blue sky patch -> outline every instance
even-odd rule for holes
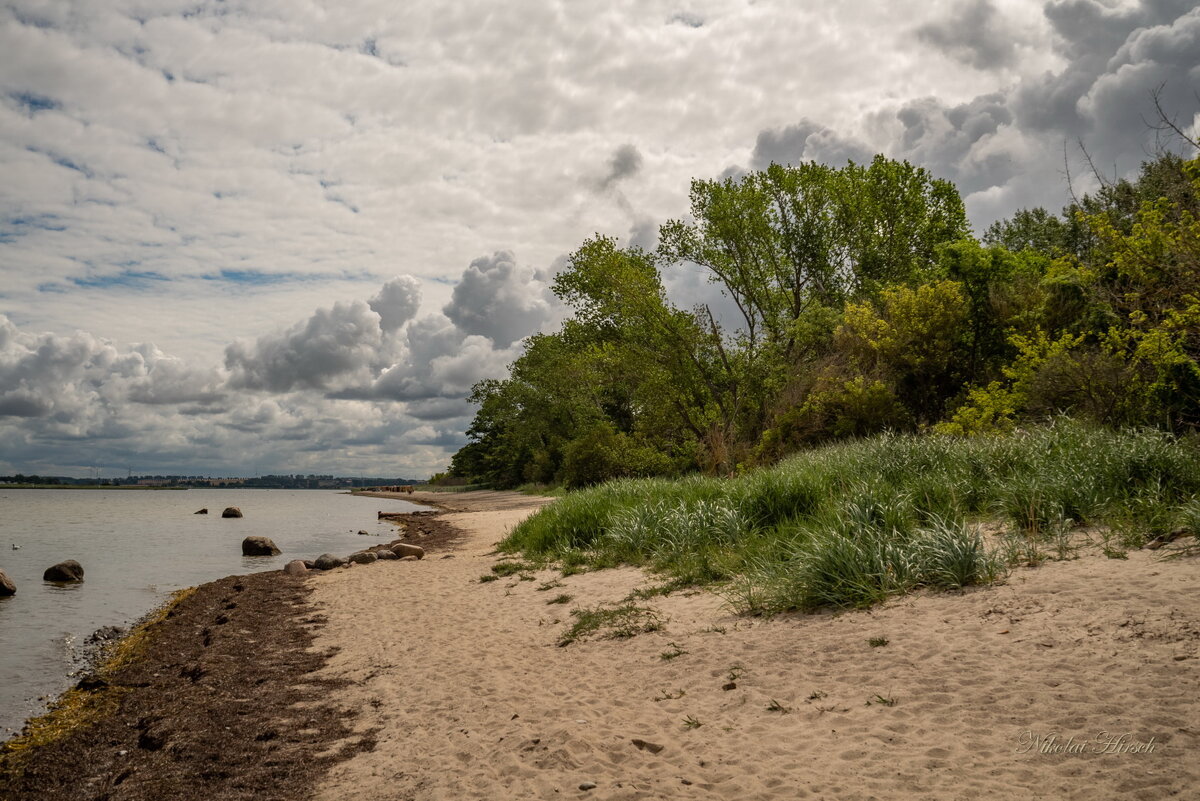
[[[9,96],[19,104],[22,109],[31,114],[43,111],[60,109],[63,105],[53,98],[43,95],[31,92],[12,92]]]
[[[163,274],[153,271],[140,271],[129,269],[125,269],[115,274],[97,275],[82,277],[74,277],[67,280],[78,287],[103,289],[121,288],[144,289],[159,283],[172,280]]]

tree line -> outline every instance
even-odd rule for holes
[[[1165,153],[1143,164],[1136,179],[1108,182],[1054,214],[1041,208],[1021,210],[974,237],[956,187],[911,164],[878,156],[869,164],[775,166],[734,179],[692,181],[690,217],[662,225],[656,250],[624,246],[600,234],[580,245],[554,280],[553,292],[574,312],[558,332],[528,338],[507,379],[477,383],[469,397],[478,407],[465,446],[453,456],[450,474],[504,488],[530,483],[582,486],[621,476],[672,475],[696,471],[723,476],[821,443],[889,430],[971,435],[1006,432],[1025,422],[1065,413],[1115,426],[1151,426],[1182,433],[1200,425],[1200,160]],[[667,296],[662,276],[681,269],[699,270],[730,299],[737,321],[722,325],[709,307],[679,308]]]

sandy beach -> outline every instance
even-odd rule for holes
[[[655,610],[663,628],[628,639],[586,640],[558,647],[573,608],[620,601],[654,579],[630,568],[559,577],[556,570],[480,583],[497,559],[494,543],[543,501],[498,492],[432,498],[455,511],[441,518],[465,533],[446,558],[315,576],[310,602],[328,622],[316,634],[314,648],[338,650],[318,675],[339,684],[333,699],[360,712],[352,725],[377,740],[374,748],[335,765],[316,789],[320,799],[600,798],[604,799],[709,798],[747,799],[1186,798],[1200,791],[1200,767],[1192,757],[1200,739],[1200,572],[1194,559],[1166,561],[1146,550],[1117,561],[1096,553],[1015,571],[1005,584],[956,593],[919,593],[871,610],[757,619],[733,616],[711,592],[684,592],[637,602]],[[547,603],[563,593],[573,597],[565,604]]]
[[[204,584],[154,627],[147,652],[97,691],[118,690],[119,705],[99,721],[33,753],[23,779],[0,782],[0,797],[18,799],[546,799],[550,798],[879,799],[1150,799],[1194,797],[1200,786],[1194,752],[1200,740],[1200,575],[1195,558],[1163,561],[1160,552],[1138,551],[1119,561],[1098,554],[1016,570],[1004,584],[953,593],[917,593],[866,611],[753,618],[736,616],[710,591],[685,591],[634,600],[654,629],[623,640],[591,636],[561,646],[573,609],[615,604],[657,582],[632,567],[572,575],[546,570],[481,581],[503,557],[494,548],[506,531],[549,499],[490,492],[404,496],[439,508],[397,522],[429,551],[423,560],[382,562],[294,578],[273,571]]]

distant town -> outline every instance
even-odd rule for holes
[[[328,489],[372,487],[386,485],[408,485],[425,484],[427,480],[395,477],[345,477],[329,475],[303,474],[266,475],[255,477],[217,477],[194,475],[132,475],[114,478],[86,478],[16,474],[0,477],[0,486],[41,487],[114,487],[127,488],[136,487],[304,489]]]

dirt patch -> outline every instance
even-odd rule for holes
[[[132,800],[305,799],[332,764],[374,747],[373,732],[355,733],[352,727],[354,712],[329,703],[330,692],[345,683],[313,676],[333,654],[310,651],[316,630],[325,621],[310,614],[308,582],[272,572],[227,578],[201,586],[149,627],[145,652],[111,674],[83,679],[78,688],[116,709],[50,743],[23,751],[13,748],[19,737],[0,748],[0,799]]]

